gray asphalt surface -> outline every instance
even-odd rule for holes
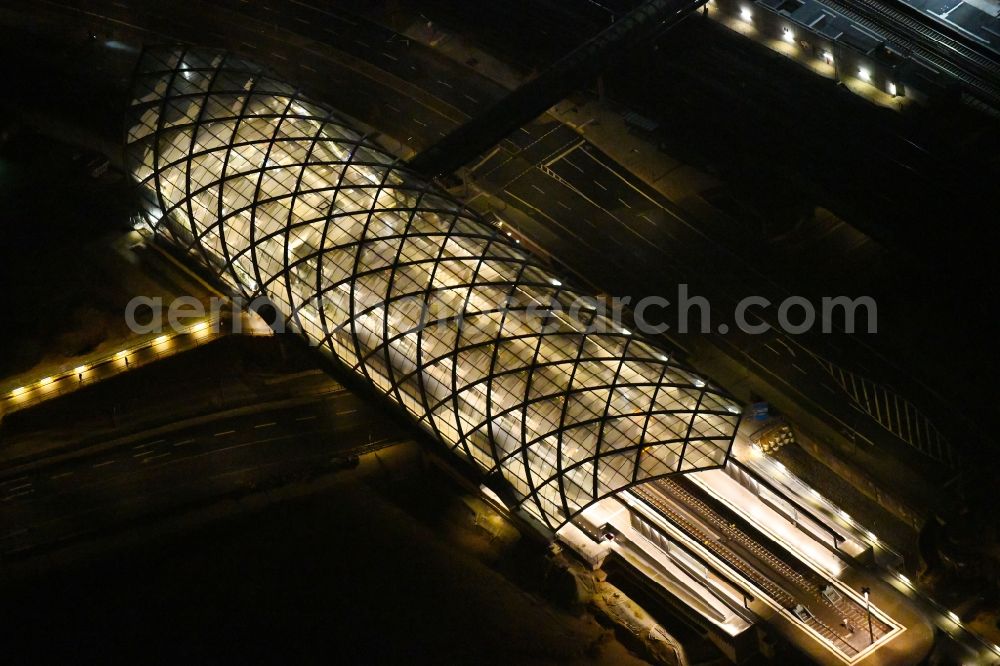
[[[344,389],[301,405],[278,407],[265,405],[252,415],[205,417],[195,426],[183,427],[149,436],[137,432],[118,446],[93,445],[55,464],[45,461],[0,472],[0,560],[12,562],[57,546],[100,537],[171,512],[203,504],[231,492],[250,491],[277,478],[337,468],[346,456],[387,446],[408,438],[395,423],[382,417],[358,396]]]

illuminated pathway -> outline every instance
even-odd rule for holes
[[[63,367],[48,374],[28,381],[18,381],[16,385],[0,394],[0,419],[5,415],[74,391],[112,377],[118,374],[191,349],[217,339],[230,333],[230,325],[217,316],[211,316],[180,330],[150,334],[137,341],[130,342],[117,351],[111,353],[97,354],[78,361],[71,367]],[[253,313],[242,313],[237,331],[252,335],[266,335],[272,332]]]

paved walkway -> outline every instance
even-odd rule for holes
[[[74,368],[68,369],[64,365],[56,367],[50,374],[31,378],[18,377],[18,385],[9,388],[0,395],[0,420],[8,414],[75,391],[110,378],[119,374],[195,348],[235,332],[252,335],[271,335],[269,331],[253,313],[239,313],[238,326],[234,326],[230,318],[217,316],[208,317],[181,330],[162,333],[156,332],[134,338],[115,352],[103,351],[74,360]]]

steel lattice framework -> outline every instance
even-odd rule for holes
[[[266,296],[286,322],[396,402],[453,451],[508,482],[524,511],[555,530],[592,502],[634,484],[666,475],[724,465],[740,418],[730,398],[670,359],[667,352],[610,322],[596,302],[564,286],[547,268],[504,235],[351,128],[334,112],[310,100],[257,65],[217,50],[172,48],[145,50],[138,67],[126,132],[130,170],[145,198],[145,217],[150,228],[213,270],[246,299]]]

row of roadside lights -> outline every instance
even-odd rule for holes
[[[880,545],[880,542],[875,534],[867,530],[853,519],[849,514],[841,509],[838,509],[838,515],[845,522],[861,530],[873,545]],[[959,628],[963,628],[963,624],[960,617],[953,611],[945,609],[942,612],[944,616]],[[910,579],[904,574],[897,572],[893,572],[898,580],[907,588],[916,592],[916,588]],[[1000,646],[987,643],[987,647],[1000,656]],[[818,500],[822,499],[822,495],[814,489],[810,487],[810,494]],[[778,461],[772,461],[782,472],[787,473],[787,469]]]
[[[838,516],[847,523],[861,530],[874,545],[879,545],[880,543],[876,535],[864,528],[842,509],[838,509]],[[944,616],[958,627],[964,627],[961,618],[952,610],[943,610]],[[895,572],[897,579],[910,590],[916,591],[916,587],[908,577],[901,573]],[[774,466],[782,473],[789,474],[786,467],[778,461],[770,459]],[[754,457],[763,457],[763,452],[755,445],[751,445],[751,451]],[[822,499],[822,494],[810,487],[810,493],[816,500]],[[992,651],[1000,655],[1000,645],[987,644]]]
[[[757,444],[750,444],[750,450],[751,456],[756,459],[767,459],[772,467],[783,475],[791,477],[792,475],[784,464],[766,455],[765,451]],[[841,509],[837,509],[838,516],[846,523],[858,529],[875,545],[880,545],[879,540],[875,534],[865,528],[854,520],[848,513]],[[814,488],[806,486],[799,479],[798,482],[808,488],[809,493],[815,501],[820,502],[821,501],[826,502],[825,498]]]
[[[67,377],[76,376],[82,380],[84,374],[90,370],[111,360],[122,360],[128,367],[128,355],[145,348],[153,348],[164,345],[179,335],[192,334],[201,334],[209,329],[209,321],[202,321],[193,325],[186,330],[169,335],[160,335],[149,343],[132,348],[119,351],[111,357],[88,365],[82,365],[63,375],[45,377],[35,383],[15,388],[9,394],[9,398],[14,399],[21,398],[31,391],[37,389],[43,389],[56,381]]]
[[[940,609],[944,617],[959,628],[964,628],[963,622],[958,614],[951,610],[943,609],[931,599],[931,603],[935,605]],[[907,576],[899,572],[893,572],[896,578],[907,588],[917,593],[916,587]],[[1000,655],[1000,645],[993,644],[983,640],[986,647],[996,654]]]
[[[882,545],[877,536],[855,520],[845,510],[837,508],[837,514],[840,519],[850,526],[862,532],[872,545],[878,546]],[[791,476],[791,474],[785,466],[779,461],[773,459],[769,459],[773,466],[784,475]],[[809,487],[809,492],[815,501],[828,502],[815,488]],[[756,445],[751,445],[752,454],[756,457],[764,457],[763,451]]]
[[[847,523],[861,530],[874,545],[880,545],[879,540],[875,534],[867,530],[853,519],[850,515],[841,509],[837,509],[839,517]],[[963,628],[963,624],[958,614],[950,610],[943,610],[943,615],[959,628]],[[897,579],[907,588],[916,592],[916,588],[910,579],[902,573],[894,572]],[[785,466],[778,461],[770,459],[775,468],[784,474],[790,474]],[[751,445],[751,452],[754,457],[760,458],[764,456],[763,451],[756,445]],[[987,643],[987,647],[1000,656],[1000,645]],[[822,494],[810,487],[810,494],[817,500],[822,499]]]
[[[870,69],[863,66],[859,66],[857,72],[857,78],[866,83],[872,84],[872,73]],[[790,26],[783,26],[782,31],[784,40],[791,44],[795,44],[795,34],[793,30]],[[746,22],[751,23],[753,19],[753,13],[749,6],[742,6],[740,10],[740,18]],[[834,65],[834,55],[829,51],[823,51],[820,58],[829,65]],[[886,86],[888,93],[894,97],[898,95],[898,89],[895,82],[889,81]]]

